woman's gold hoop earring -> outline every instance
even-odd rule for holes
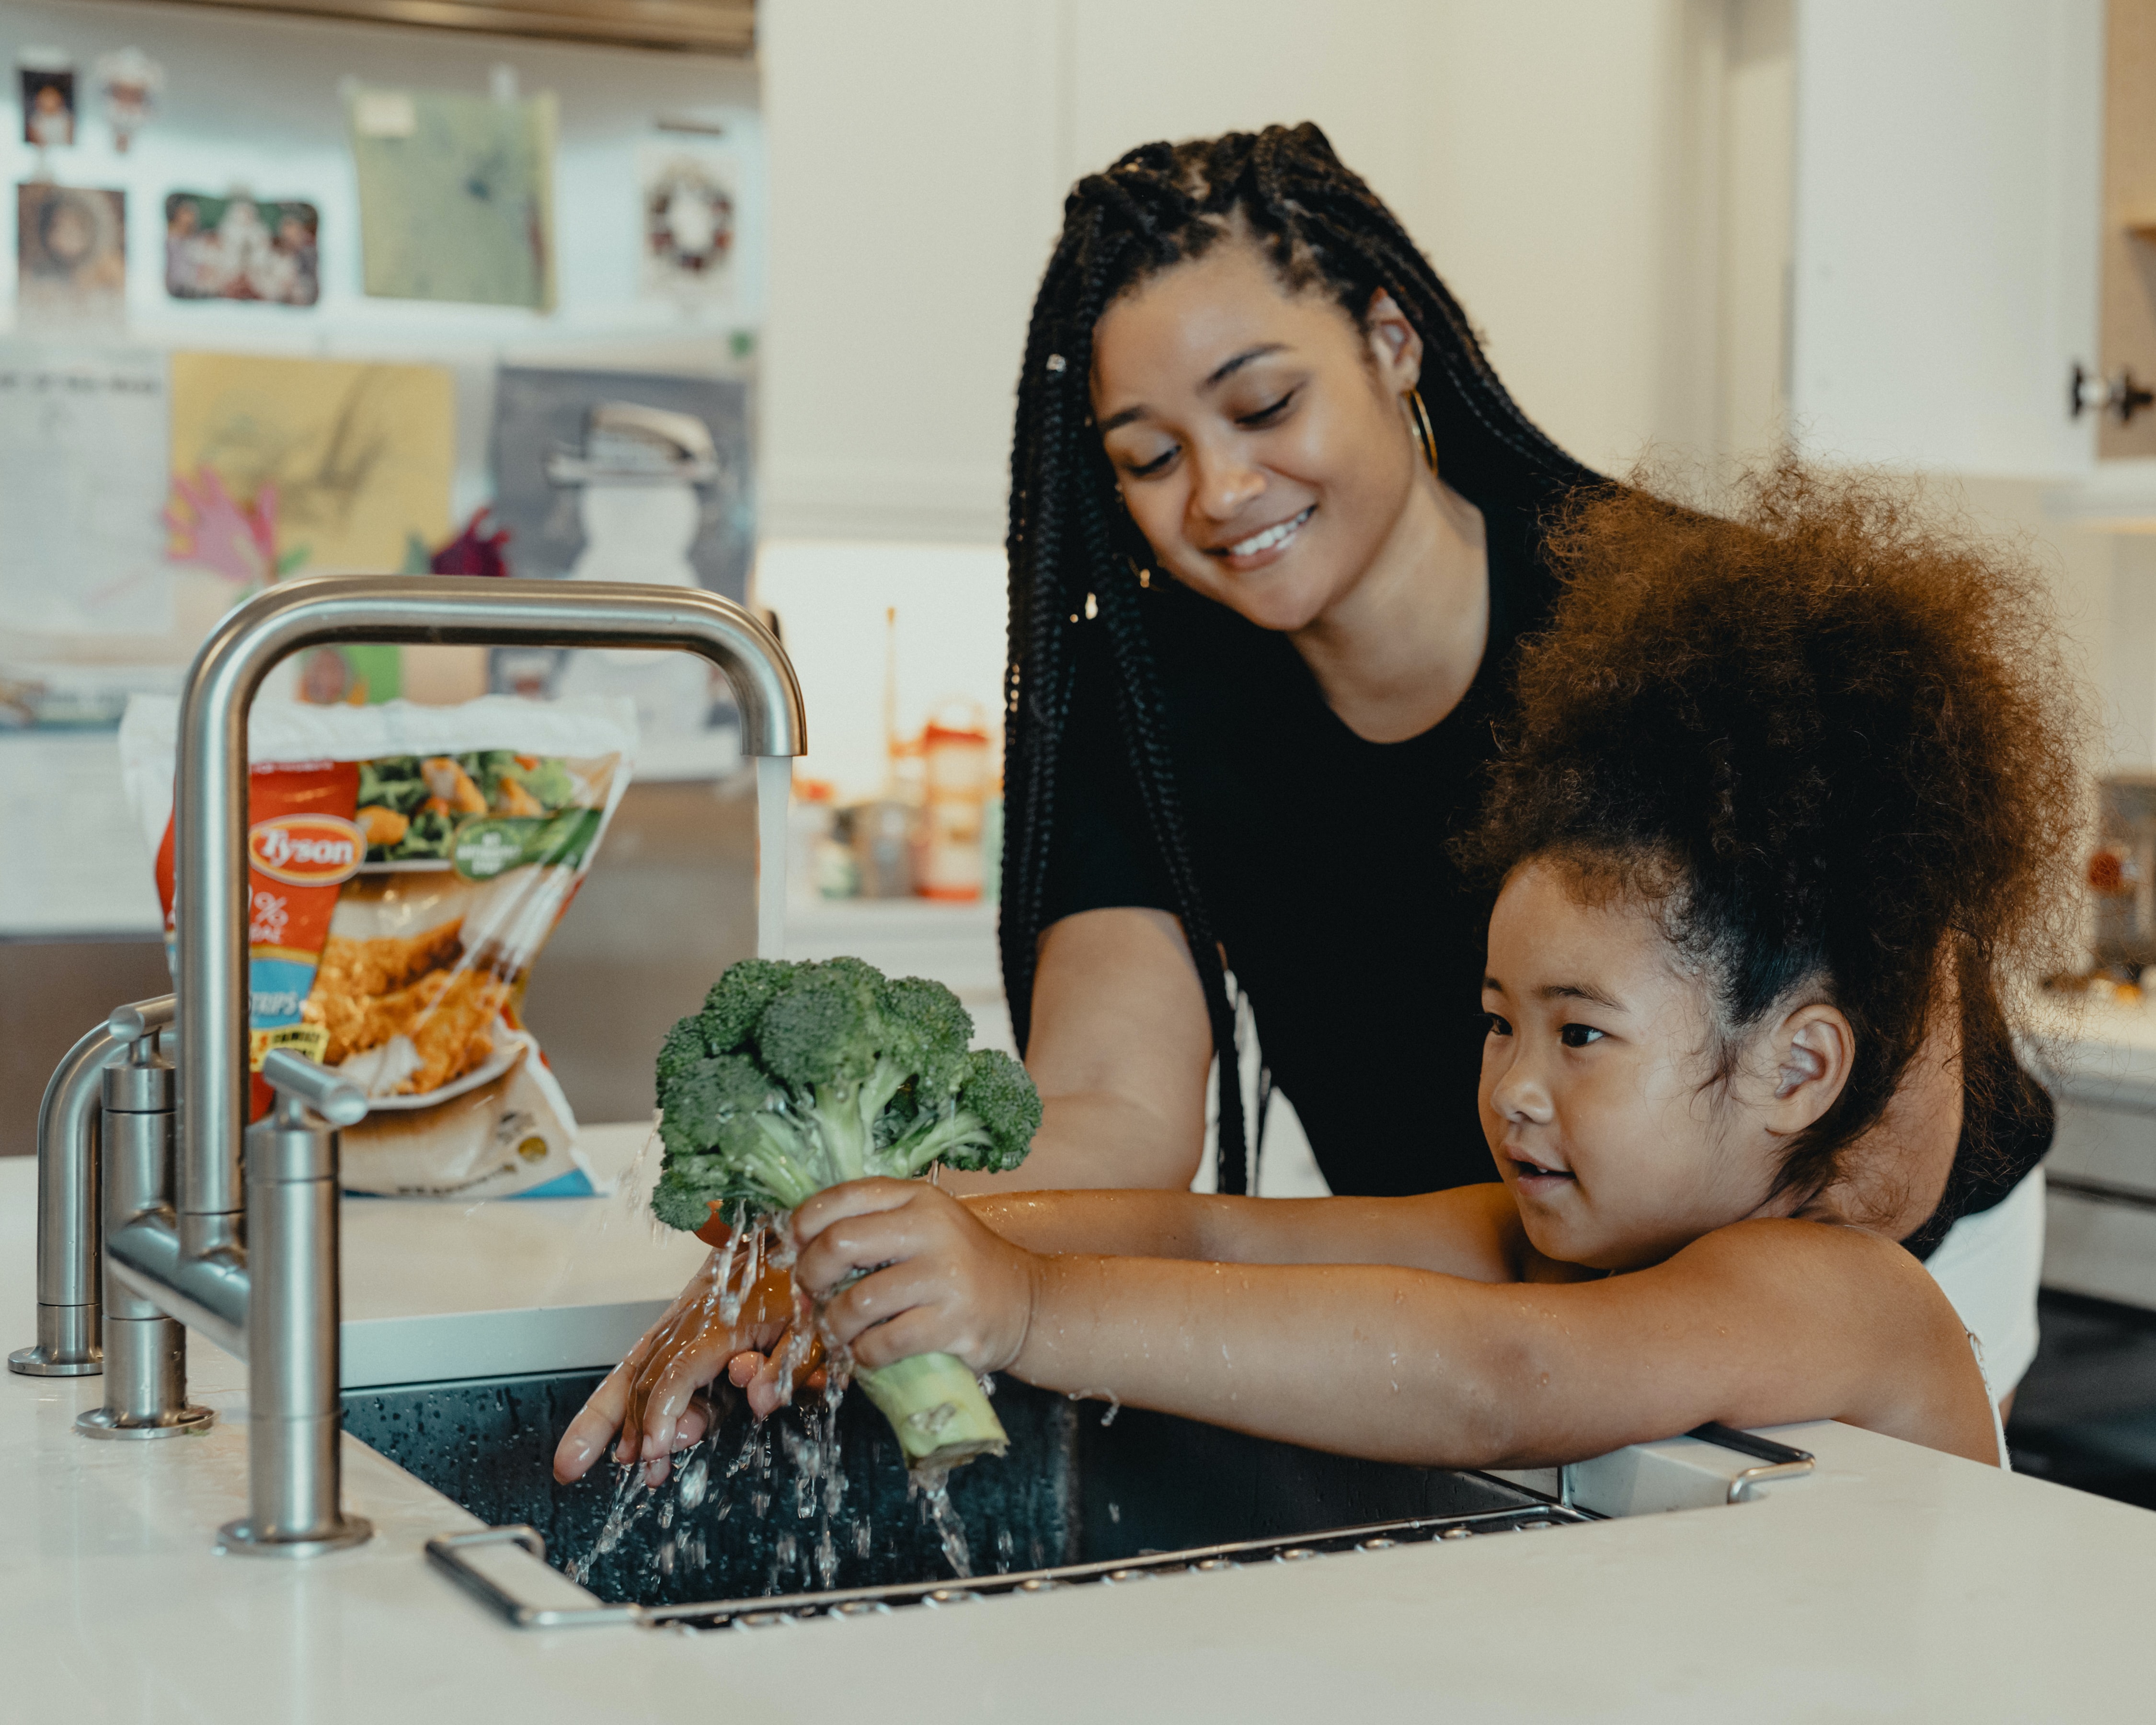
[[[1438,475],[1439,463],[1432,425],[1419,390],[1409,391],[1406,399],[1409,406],[1410,432],[1419,444],[1426,465],[1434,476]]]

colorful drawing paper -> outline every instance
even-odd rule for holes
[[[552,193],[557,104],[551,91],[521,100],[432,92],[359,88],[348,99],[348,116],[359,191],[364,290],[369,295],[552,309],[555,301]]]
[[[203,353],[177,353],[172,358],[171,461],[173,477],[198,485],[201,469],[208,468],[235,501],[264,516],[264,488],[274,493],[275,567],[281,571],[388,572],[400,570],[411,533],[433,542],[448,533],[454,438],[452,378],[442,367]]]

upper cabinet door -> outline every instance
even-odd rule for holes
[[[2033,478],[2084,475],[2094,462],[2093,418],[2067,416],[2071,368],[2097,356],[2105,7],[2097,0],[1800,0],[1797,20],[1796,170],[1790,385],[1794,424],[1804,448],[1816,456]]]

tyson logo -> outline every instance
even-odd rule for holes
[[[365,858],[367,841],[362,829],[351,820],[331,815],[300,814],[277,817],[253,825],[249,835],[249,859],[254,869],[274,880],[296,886],[331,887],[356,875]]]

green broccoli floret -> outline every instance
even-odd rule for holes
[[[726,1211],[790,1209],[824,1187],[870,1175],[915,1177],[939,1159],[960,1168],[1003,1170],[1022,1160],[1041,1117],[1038,1095],[1021,1066],[1000,1052],[969,1050],[973,1019],[948,988],[921,978],[890,979],[857,958],[803,963],[749,959],[731,968],[709,993],[704,1009],[670,1030],[656,1061],[665,1173],[654,1208],[675,1226],[701,1227],[715,1203]]]
[[[657,1102],[663,1108],[668,1089],[696,1064],[708,1057],[701,1016],[694,1014],[677,1021],[666,1034],[656,1060]]]
[[[887,1159],[904,1165],[891,1171],[916,1173],[934,1161],[968,1171],[999,1173],[1015,1168],[1024,1158],[1042,1118],[1042,1106],[1037,1091],[1022,1066],[1000,1050],[980,1050],[969,1054],[965,1074],[955,1098],[937,1111],[922,1110],[906,1133],[891,1146]]]
[[[877,1123],[892,1101],[923,1068],[947,1056],[910,1017],[884,1010],[886,984],[879,973],[857,960],[840,959],[807,968],[773,997],[756,1031],[757,1049],[766,1068],[804,1101],[838,1181],[883,1171],[871,1165]]]
[[[774,996],[801,967],[784,961],[748,959],[732,964],[707,993],[701,1019],[707,1052],[713,1055],[732,1051],[747,1043]]]

